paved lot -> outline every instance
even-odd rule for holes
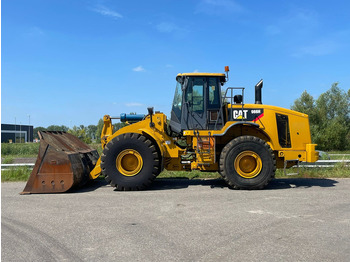
[[[17,194],[24,188],[24,183],[2,183],[1,255],[3,261],[244,261],[349,261],[350,255],[350,179],[327,180],[309,179],[280,179],[273,181],[268,189],[257,191],[238,191],[229,189],[221,180],[156,180],[151,190],[140,192],[117,192],[100,180],[82,190],[67,194],[28,195],[24,196]]]

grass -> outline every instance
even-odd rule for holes
[[[341,163],[329,168],[311,168],[299,167],[299,174],[291,176],[290,173],[297,173],[297,168],[293,168],[287,169],[287,175],[285,175],[283,169],[277,169],[275,175],[276,178],[336,178],[350,178],[350,167]],[[200,179],[214,179],[221,178],[221,175],[217,172],[206,172],[194,171],[190,172],[182,171],[168,171],[164,170],[157,178],[177,178]]]
[[[2,159],[1,163],[4,164],[12,164],[14,159],[14,157],[12,156],[6,156]]]
[[[4,182],[24,181],[27,181],[31,173],[32,169],[28,167],[19,167],[17,168],[9,168],[11,169],[1,171],[1,181]]]
[[[2,143],[1,146],[1,156],[4,157],[8,156],[9,157],[36,157],[38,153],[39,149],[39,143],[11,143],[13,144],[7,143]]]
[[[276,170],[276,178],[350,178],[350,167],[347,167],[341,163],[331,168],[308,168],[300,167],[300,174],[295,176],[285,176],[282,169]],[[38,153],[39,143],[17,144],[2,143],[1,146],[2,164],[8,164],[12,163],[14,158],[21,157],[36,157]],[[164,170],[157,178],[176,178],[199,179],[214,179],[222,177],[216,172],[206,172],[194,171],[190,172],[182,171],[168,171]],[[31,168],[25,167],[22,167],[1,171],[1,181],[25,181],[28,179],[31,172]],[[102,150],[100,144],[96,143],[94,144],[90,144],[91,147],[98,150],[100,155]],[[330,154],[350,154],[350,151],[333,151],[326,153]],[[331,159],[350,159],[350,156],[331,156]],[[297,172],[296,168],[287,169],[287,173],[293,173]]]
[[[33,157],[37,157],[40,143],[15,143],[17,144],[11,143],[13,144],[7,143],[2,143],[1,146],[1,157],[4,159],[12,159],[20,157],[28,158]],[[101,144],[97,143],[93,143],[95,144],[90,144],[89,146],[97,150],[99,154],[99,156],[102,152]],[[5,161],[1,163],[5,164]],[[11,162],[6,162],[9,163]]]
[[[343,156],[339,155],[339,156],[330,155],[330,160],[350,160],[350,155]]]
[[[283,169],[278,169],[276,172],[276,178],[292,178],[290,177],[297,178],[345,178],[350,178],[350,167],[342,163],[339,163],[333,167],[327,168],[310,168],[300,167],[298,175],[294,175],[292,176],[288,175],[284,175]],[[297,173],[297,168],[289,168],[291,169],[287,169],[287,174],[290,173]]]
[[[158,178],[175,178],[179,179],[181,178],[196,179],[200,179],[211,178],[209,179],[219,178],[221,177],[219,173],[217,172],[203,172],[195,170],[190,172],[184,171],[169,171],[165,170],[160,174],[159,174]]]
[[[334,167],[330,168],[306,168],[300,167],[300,171],[299,175],[289,176],[284,175],[283,169],[278,169],[276,172],[276,178],[319,178],[323,179],[330,178],[350,178],[350,167],[346,167],[344,164],[339,164]],[[157,178],[169,178],[180,179],[184,178],[189,179],[215,179],[222,178],[218,172],[206,172],[194,171],[190,172],[182,171],[170,171],[164,170]],[[18,168],[12,168],[8,170],[1,171],[1,178],[2,182],[19,181],[27,181],[31,173],[32,168],[26,167],[20,167]],[[297,172],[297,168],[292,168],[287,170],[287,174]]]
[[[329,154],[350,154],[350,151],[328,151],[330,152],[326,152]]]
[[[333,152],[327,152],[327,153],[329,156],[331,160],[350,160],[350,151],[335,151]]]

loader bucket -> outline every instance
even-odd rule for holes
[[[20,194],[41,193],[54,193],[65,192],[74,187],[79,187],[83,185],[88,181],[90,172],[94,167],[99,157],[97,151],[91,148],[76,137],[68,133],[55,131],[39,131],[40,144],[38,156],[32,172],[22,193]]]

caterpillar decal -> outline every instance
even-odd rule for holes
[[[240,120],[251,121],[255,122],[262,118],[264,114],[264,109],[253,109],[246,108],[242,109],[231,109],[232,111],[231,115],[233,120]]]

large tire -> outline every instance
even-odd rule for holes
[[[155,145],[149,139],[142,135],[134,133],[126,133],[128,134],[123,134],[114,138],[107,144],[102,153],[101,160],[101,165],[102,173],[107,181],[119,191],[140,190],[147,188],[153,181],[160,172],[160,160],[159,153]]]
[[[256,189],[262,189],[267,185],[274,176],[276,168],[275,156],[269,145],[261,139],[253,136],[242,136],[231,140],[223,149],[220,156],[220,173],[226,182],[234,189],[245,189],[249,190]]]

